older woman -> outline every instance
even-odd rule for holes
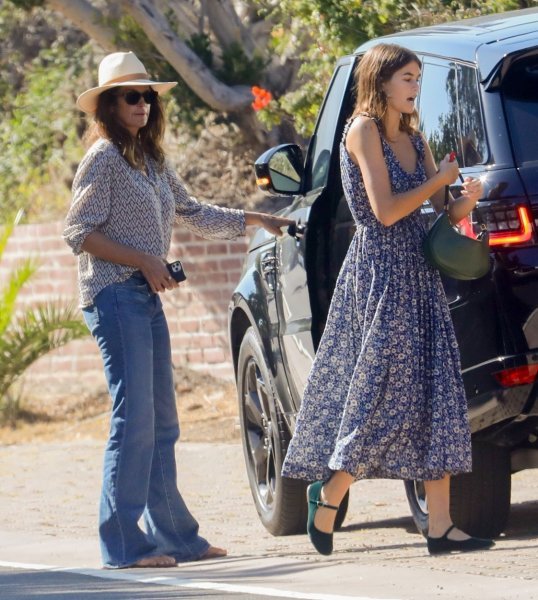
[[[84,318],[99,347],[113,404],[109,437],[105,453],[99,529],[104,566],[109,568],[174,566],[178,562],[225,556],[226,550],[212,546],[198,534],[198,524],[189,511],[177,489],[174,447],[179,435],[173,380],[169,331],[158,294],[179,287],[166,266],[174,220],[205,238],[234,238],[243,234],[247,225],[259,225],[276,234],[292,221],[269,215],[200,204],[189,195],[167,162],[161,145],[165,126],[160,95],[173,87],[177,82],[157,82],[150,79],[143,65],[132,52],[118,52],[104,57],[99,68],[99,85],[79,95],[76,106],[95,117],[86,138],[93,143],[80,164],[73,183],[73,201],[67,216],[64,238],[79,258],[79,280],[81,304]],[[138,525],[143,516],[145,527]]]

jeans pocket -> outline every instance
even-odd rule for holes
[[[137,308],[149,307],[152,303],[155,295],[150,289],[148,284],[137,279],[130,279],[120,284],[115,284],[114,287],[117,305],[123,310],[129,310],[130,307]]]

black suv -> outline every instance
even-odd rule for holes
[[[506,525],[510,506],[511,473],[538,466],[538,113],[538,9],[530,9],[419,29],[370,41],[338,62],[305,157],[297,145],[285,144],[265,152],[255,164],[258,186],[269,193],[289,196],[289,206],[280,213],[300,223],[291,234],[276,240],[261,229],[252,239],[242,275],[231,300],[229,317],[230,337],[237,383],[243,444],[250,486],[261,520],[269,531],[277,536],[304,531],[306,519],[305,483],[280,477],[280,471],[294,425],[306,379],[323,329],[336,278],[355,228],[343,194],[339,164],[339,144],[345,122],[354,107],[353,68],[370,46],[384,41],[403,45],[416,53],[424,63],[419,101],[420,128],[425,134],[437,160],[454,149],[463,174],[483,178],[485,193],[467,227],[472,230],[479,215],[489,228],[492,269],[488,275],[476,281],[443,280],[460,348],[473,442],[473,473],[452,478],[452,515],[455,522],[471,534],[483,537],[498,536]],[[407,481],[405,486],[414,520],[421,531],[427,531],[427,508],[422,481]],[[424,220],[431,222],[435,215],[428,202],[422,208]],[[342,503],[338,523],[343,521],[348,504]]]

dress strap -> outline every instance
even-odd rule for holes
[[[412,142],[417,152],[419,160],[423,162],[425,158],[425,152],[424,141],[423,136],[419,133],[421,132],[417,132],[411,136]]]
[[[369,118],[374,121],[378,128],[381,138],[383,139],[379,121],[377,118],[372,116],[368,113],[365,112],[361,112],[351,117],[347,120],[343,130],[342,139],[342,143],[345,143],[346,136],[353,122],[359,117],[365,117]]]
[[[348,132],[350,127],[354,121],[356,117],[357,116],[353,117],[350,117],[346,122],[343,130],[341,142],[344,143]]]

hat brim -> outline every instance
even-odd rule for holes
[[[161,95],[177,85],[178,82],[157,82],[146,79],[136,79],[138,80],[127,81],[109,84],[92,88],[84,92],[77,98],[76,105],[81,111],[91,114],[96,112],[98,101],[98,96],[106,90],[118,87],[135,86],[150,86]]]

